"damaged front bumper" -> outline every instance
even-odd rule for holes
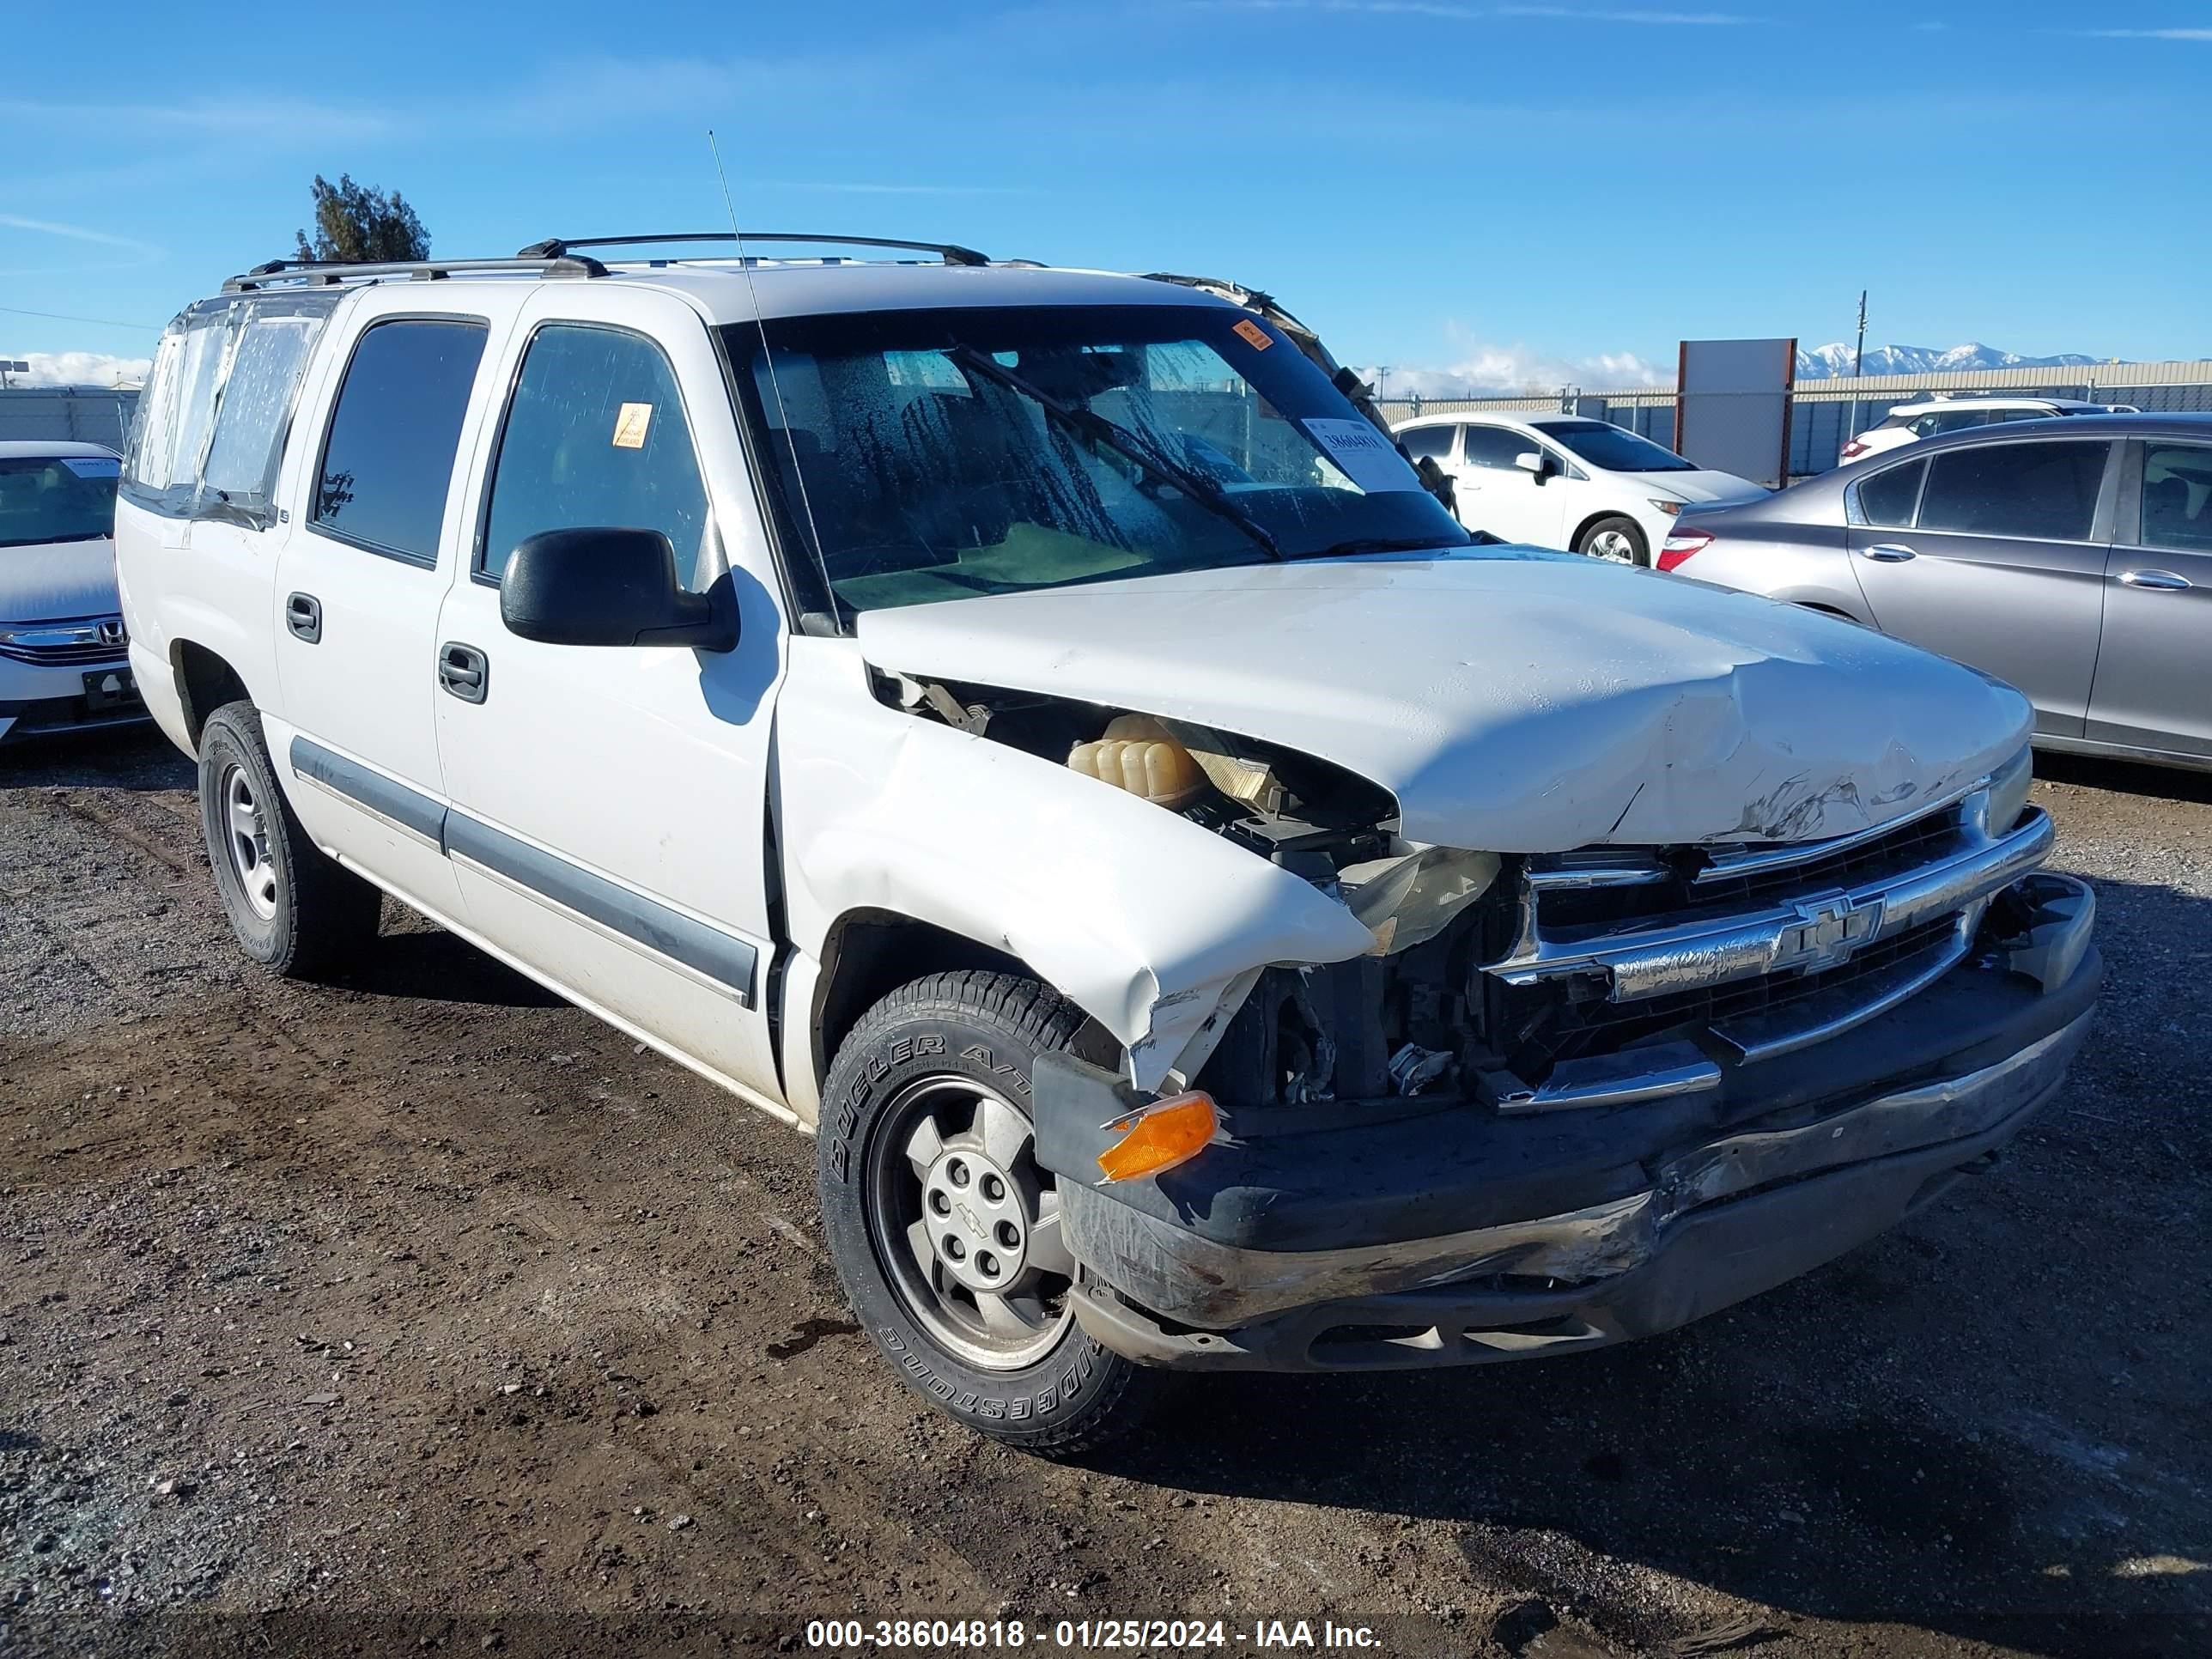
[[[2089,941],[2094,899],[2081,884],[2044,873],[2032,878],[2045,925],[2011,957],[1972,960],[1837,1042],[1717,1066],[1697,1086],[1625,1106],[1527,1115],[1405,1100],[1398,1115],[1310,1114],[1284,1131],[1242,1137],[1149,1181],[1096,1186],[1097,1128],[1129,1104],[1128,1087],[1112,1074],[1061,1056],[1039,1060],[1033,1082],[1040,1161],[1060,1176],[1067,1239],[1085,1270],[1075,1290],[1075,1315],[1103,1345],[1145,1363],[1199,1370],[1396,1369],[1493,1361],[1586,1348],[1674,1328],[1792,1279],[1887,1229],[1965,1173],[1982,1169],[2059,1085],[2093,1014],[2102,965]]]

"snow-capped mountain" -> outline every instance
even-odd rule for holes
[[[1897,345],[1869,346],[1864,354],[1863,374],[1869,375],[1944,373],[2013,368],[2077,368],[2108,361],[2079,353],[2036,357],[2001,350],[1972,342],[1945,349]],[[1849,376],[1854,373],[1854,347],[1849,343],[1839,342],[1811,349],[1800,349],[1796,355],[1796,378],[1799,381]]]

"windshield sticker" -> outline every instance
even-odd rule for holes
[[[111,457],[58,457],[62,465],[79,478],[110,478],[119,477],[119,459]]]
[[[641,450],[645,445],[653,406],[648,403],[623,403],[619,408],[611,441],[613,447]]]
[[[1237,320],[1233,325],[1233,331],[1252,346],[1256,350],[1263,351],[1270,348],[1273,343],[1273,337],[1257,323],[1249,319]]]
[[[1419,480],[1382,434],[1366,420],[1307,417],[1301,423],[1330,460],[1364,493],[1419,490]]]

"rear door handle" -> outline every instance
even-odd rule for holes
[[[2193,585],[2189,580],[2175,573],[2161,569],[2128,569],[2118,574],[2118,580],[2124,585],[2138,589],[2159,592],[2178,592],[2190,590]]]
[[[437,661],[438,680],[445,690],[465,702],[483,704],[488,694],[489,663],[484,653],[476,647],[460,642],[448,642],[441,647]]]
[[[1914,550],[1899,544],[1881,544],[1869,546],[1862,550],[1861,556],[1874,562],[1896,563],[1909,562],[1917,556]]]
[[[319,602],[313,595],[295,591],[288,597],[285,606],[285,619],[288,629],[295,636],[309,644],[319,643],[321,637],[322,611]]]

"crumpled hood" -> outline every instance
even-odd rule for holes
[[[1659,496],[1673,495],[1690,503],[1733,502],[1763,498],[1773,493],[1754,482],[1723,471],[1702,470],[1686,471],[1665,471],[1620,475],[1650,487]]]
[[[1576,556],[1490,547],[1448,556],[1264,564],[866,612],[857,629],[864,656],[882,670],[1044,693],[1212,726],[1319,756],[1392,790],[1408,839],[1492,852],[1560,851],[1587,845],[1817,840],[1899,818],[1977,781],[2027,742],[2032,714],[2021,695],[1974,671],[1850,623],[1790,605]]]
[[[105,538],[24,546],[0,547],[0,623],[113,615],[119,611],[112,540]]]

